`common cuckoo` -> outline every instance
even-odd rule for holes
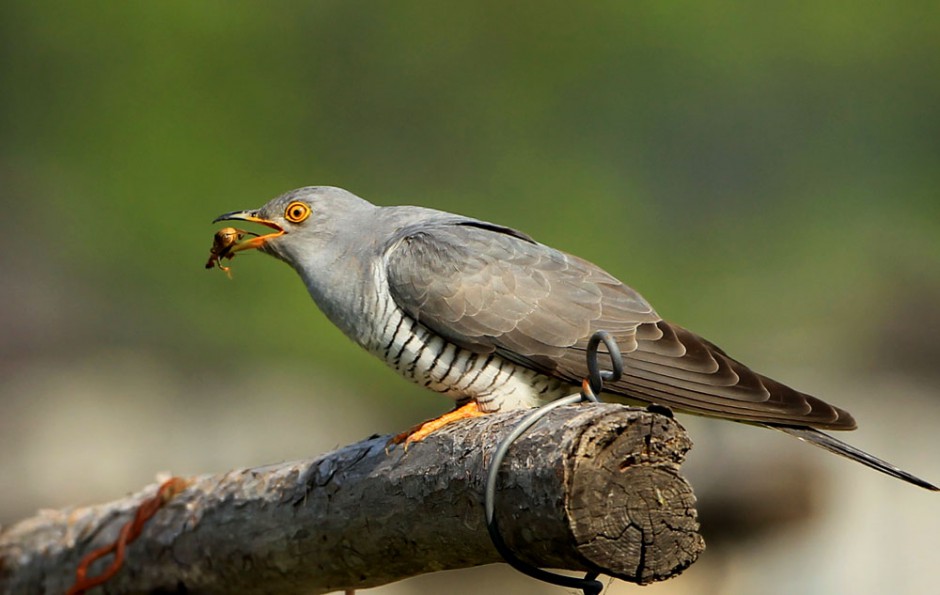
[[[624,374],[618,382],[607,383],[605,390],[636,402],[653,403],[684,411],[775,428],[897,478],[934,491],[937,487],[818,430],[853,430],[857,424],[848,412],[755,372],[696,334],[662,319],[641,295],[593,263],[541,244],[519,230],[459,215],[415,206],[380,207],[337,187],[304,187],[275,198],[257,210],[229,212],[215,221],[252,221],[274,229],[266,235],[240,233],[215,256],[230,257],[242,250],[258,249],[288,263],[301,276],[315,303],[347,336],[412,381],[453,398],[460,407],[407,436],[412,441],[455,419],[508,409],[531,407],[576,392],[587,373],[585,349],[593,332],[604,329],[614,337],[623,354]]]

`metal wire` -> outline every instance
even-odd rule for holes
[[[588,391],[582,390],[582,395],[586,400],[597,401],[596,395],[603,391],[603,381],[617,382],[622,376],[623,368],[623,360],[619,347],[616,342],[607,331],[599,330],[593,334],[587,346],[586,357],[589,373],[587,385]],[[607,349],[613,370],[609,371],[600,371],[598,365],[598,347],[602,341]],[[587,396],[584,392],[590,392]]]
[[[517,570],[536,579],[552,584],[581,590],[585,595],[599,595],[603,589],[603,584],[597,580],[599,573],[590,571],[584,578],[573,577],[550,572],[534,566],[518,558],[506,544],[499,531],[495,515],[495,502],[497,478],[500,466],[513,442],[552,410],[559,407],[580,402],[599,402],[597,395],[602,392],[604,381],[616,381],[621,377],[623,367],[621,353],[614,339],[605,331],[594,332],[587,346],[586,355],[589,374],[582,384],[582,389],[580,393],[556,400],[536,409],[526,416],[498,446],[491,461],[486,481],[484,507],[488,532],[495,547],[505,561]],[[598,364],[598,347],[602,341],[605,345],[612,364],[613,371],[600,371]]]

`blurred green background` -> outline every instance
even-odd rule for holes
[[[196,474],[313,455],[371,434],[398,431],[449,406],[440,396],[412,387],[349,342],[318,313],[291,269],[257,253],[233,260],[234,279],[203,269],[218,213],[257,206],[287,189],[312,184],[340,185],[378,204],[419,204],[507,224],[598,263],[642,292],[663,316],[699,332],[758,369],[850,409],[863,429],[846,438],[936,482],[940,479],[940,396],[940,10],[935,3],[594,2],[590,3],[269,2],[92,2],[0,2],[0,193],[4,250],[0,251],[0,522],[8,524],[41,508],[110,500],[149,482],[159,470]],[[937,498],[773,434],[736,425],[684,419],[697,443],[689,465],[711,549],[681,578],[650,589],[662,593],[919,593],[936,582]],[[500,569],[417,579],[379,590],[391,594],[491,586],[521,593],[553,592]]]

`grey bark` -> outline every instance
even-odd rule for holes
[[[525,413],[516,411],[457,422],[405,450],[398,446],[386,454],[386,437],[375,437],[310,460],[194,477],[191,486],[171,500],[150,520],[139,539],[130,545],[124,566],[101,592],[319,593],[380,585],[422,573],[500,562],[486,531],[482,504],[486,470],[497,445]],[[691,445],[683,429],[667,415],[611,404],[559,407],[513,444],[500,472],[495,510],[506,542],[523,559],[538,566],[575,570],[595,570],[630,582],[646,583],[675,576],[694,561],[703,548],[691,488],[679,474],[679,466]],[[86,553],[113,541],[142,499],[155,494],[155,485],[123,499],[103,505],[42,513],[0,532],[0,593],[62,593],[73,583],[76,566]],[[110,562],[110,557],[91,566],[94,575]]]

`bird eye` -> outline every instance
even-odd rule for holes
[[[293,202],[289,204],[285,211],[285,218],[292,223],[299,223],[305,220],[310,215],[311,211],[310,207],[306,204],[298,201],[299,202]]]

